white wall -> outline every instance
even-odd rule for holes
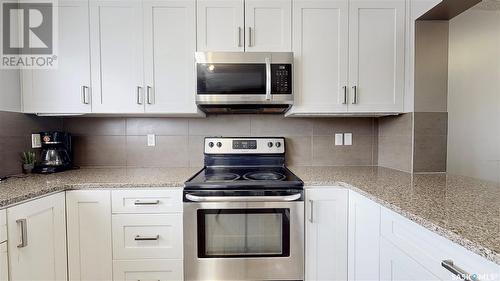
[[[0,111],[6,111],[21,112],[22,110],[21,102],[20,79],[20,72],[17,70],[0,70]]]
[[[448,173],[457,174],[494,181],[500,182],[500,10],[484,10],[476,7],[467,11],[450,21],[449,30],[449,62],[448,95],[449,128],[448,135]]]

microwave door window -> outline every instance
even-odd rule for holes
[[[198,94],[219,94],[246,95],[265,94],[266,86],[266,69],[264,64],[198,64],[197,67],[197,89]]]

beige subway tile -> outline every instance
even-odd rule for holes
[[[412,141],[411,136],[379,136],[378,141],[378,164],[381,166],[409,172],[411,171],[412,163],[411,164],[412,156]]]
[[[318,136],[323,135],[334,135],[334,133],[352,133],[356,135],[374,135],[374,118],[316,118],[311,121],[313,121],[313,134]]]
[[[308,166],[312,165],[312,137],[308,136],[291,136],[286,138],[285,142],[286,144],[286,159],[287,165],[292,166]]]
[[[165,135],[188,135],[188,119],[184,118],[126,118],[126,135],[144,135],[148,134]]]
[[[251,135],[254,136],[311,136],[313,131],[313,124],[311,119],[303,118],[286,118],[281,116],[267,115],[255,115],[251,117]]]
[[[117,117],[79,117],[75,118],[65,118],[63,121],[63,127],[65,131],[69,132],[74,135],[93,136],[124,136],[126,133],[126,119]]]
[[[447,150],[447,135],[415,135],[414,154],[414,172],[446,172]]]
[[[126,160],[127,166],[140,167],[188,167],[189,162],[188,149],[188,140],[187,136],[156,136],[156,145],[151,147],[147,146],[147,136],[127,136],[126,155]]]
[[[390,116],[382,117],[378,119],[378,128],[379,128],[378,132],[379,136],[412,136],[412,113],[407,113],[402,115],[394,116]]]
[[[313,157],[312,161],[313,165],[373,165],[373,140],[371,136],[359,136],[353,135],[353,146],[334,146],[334,136],[313,136]]]
[[[445,112],[415,112],[414,115],[414,129],[415,135],[447,135],[448,114]]]
[[[202,118],[196,119],[194,118],[189,120],[189,135],[217,136],[250,136],[250,117],[247,115],[221,115],[217,116],[210,116],[206,118]]]
[[[126,166],[126,136],[74,136],[73,138],[74,156],[75,164],[82,166]]]

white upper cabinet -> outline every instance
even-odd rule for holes
[[[290,113],[311,114],[337,112],[347,112],[348,61],[348,0],[332,1],[320,1],[298,0],[294,3],[293,41],[294,61],[294,81],[295,104]]]
[[[50,114],[65,113],[91,113],[90,89],[91,91],[90,74],[89,18],[89,1],[80,1],[58,0],[58,65],[57,69],[22,70],[23,99],[24,113],[46,113]]]
[[[245,0],[245,50],[252,52],[267,52],[271,51],[276,52],[287,52],[291,51],[291,5],[292,0]]]
[[[349,42],[350,46],[349,59],[350,102],[349,107],[349,112],[401,112],[403,108],[404,85],[405,31],[405,1],[398,0],[384,1],[357,0],[350,2],[349,27]]]
[[[195,102],[195,67],[194,54],[196,50],[196,15],[195,0],[165,0],[161,1],[144,1],[144,22],[145,96],[146,112],[153,113],[197,113],[197,108]]]
[[[197,0],[197,10],[198,14],[197,19],[197,51],[244,51],[244,0]]]
[[[94,113],[137,113],[144,112],[143,61],[143,47],[142,10],[141,1],[107,0],[91,0],[90,12],[91,26],[92,88],[92,108]]]
[[[396,113],[403,111],[403,103],[405,80],[405,34],[406,22],[405,12],[406,2],[398,0],[379,1],[371,0],[296,0],[293,7],[293,48],[295,59],[294,83],[295,103],[287,115],[331,115],[347,113],[373,114]]]
[[[348,193],[347,189],[330,187],[319,187],[312,189],[307,189],[305,196],[306,202],[305,253],[305,281],[326,280],[347,280],[347,247]]]
[[[7,209],[8,235],[8,251],[11,280],[67,280],[66,232],[65,211],[65,194],[63,192],[12,207]]]

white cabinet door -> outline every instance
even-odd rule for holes
[[[66,241],[65,204],[65,194],[63,192],[42,198],[9,208],[7,209],[8,231],[8,250],[10,269],[10,276],[11,280],[67,280]]]
[[[93,88],[92,95],[92,107],[94,113],[137,113],[144,112],[143,62],[142,1],[130,0],[126,1],[108,0],[91,0],[90,4],[91,36],[92,81]]]
[[[90,97],[90,63],[89,28],[89,1],[58,0],[58,65],[56,69],[22,70],[23,98],[24,112],[29,113],[87,113],[91,112]]]
[[[355,281],[362,280],[378,280],[379,276],[379,264],[380,236],[380,205],[364,197],[353,191],[349,191],[349,208],[348,239],[349,243],[348,248],[349,256],[348,270],[349,280]]]
[[[0,244],[0,281],[9,281],[8,262],[8,251],[7,242],[4,242]]]
[[[291,0],[245,0],[245,35],[246,51],[263,52],[291,52]]]
[[[294,81],[295,104],[290,113],[311,114],[316,114],[337,112],[346,112],[345,93],[348,82],[348,0],[321,1],[317,0],[296,0],[293,7],[294,19],[293,25]]]
[[[244,0],[197,0],[197,51],[244,51]]]
[[[381,238],[380,261],[380,280],[389,281],[422,281],[441,280],[416,261],[389,242],[383,238]]]
[[[111,198],[110,191],[104,190],[80,190],[66,192],[67,222],[68,258],[69,280],[101,280],[103,281],[112,279],[112,250],[111,227]]]
[[[305,246],[305,280],[347,280],[347,232],[348,192],[346,189],[325,187],[320,187],[306,190],[306,226],[305,237],[306,241]]]
[[[399,112],[403,110],[404,83],[405,31],[405,1],[395,0],[381,1],[358,0],[350,2],[349,27],[349,72],[350,90],[349,112]]]
[[[157,0],[144,2],[144,12],[145,77],[146,87],[146,112],[156,113],[183,114],[193,114],[197,112],[195,101],[195,67],[194,54],[196,50],[196,15],[195,0]]]

